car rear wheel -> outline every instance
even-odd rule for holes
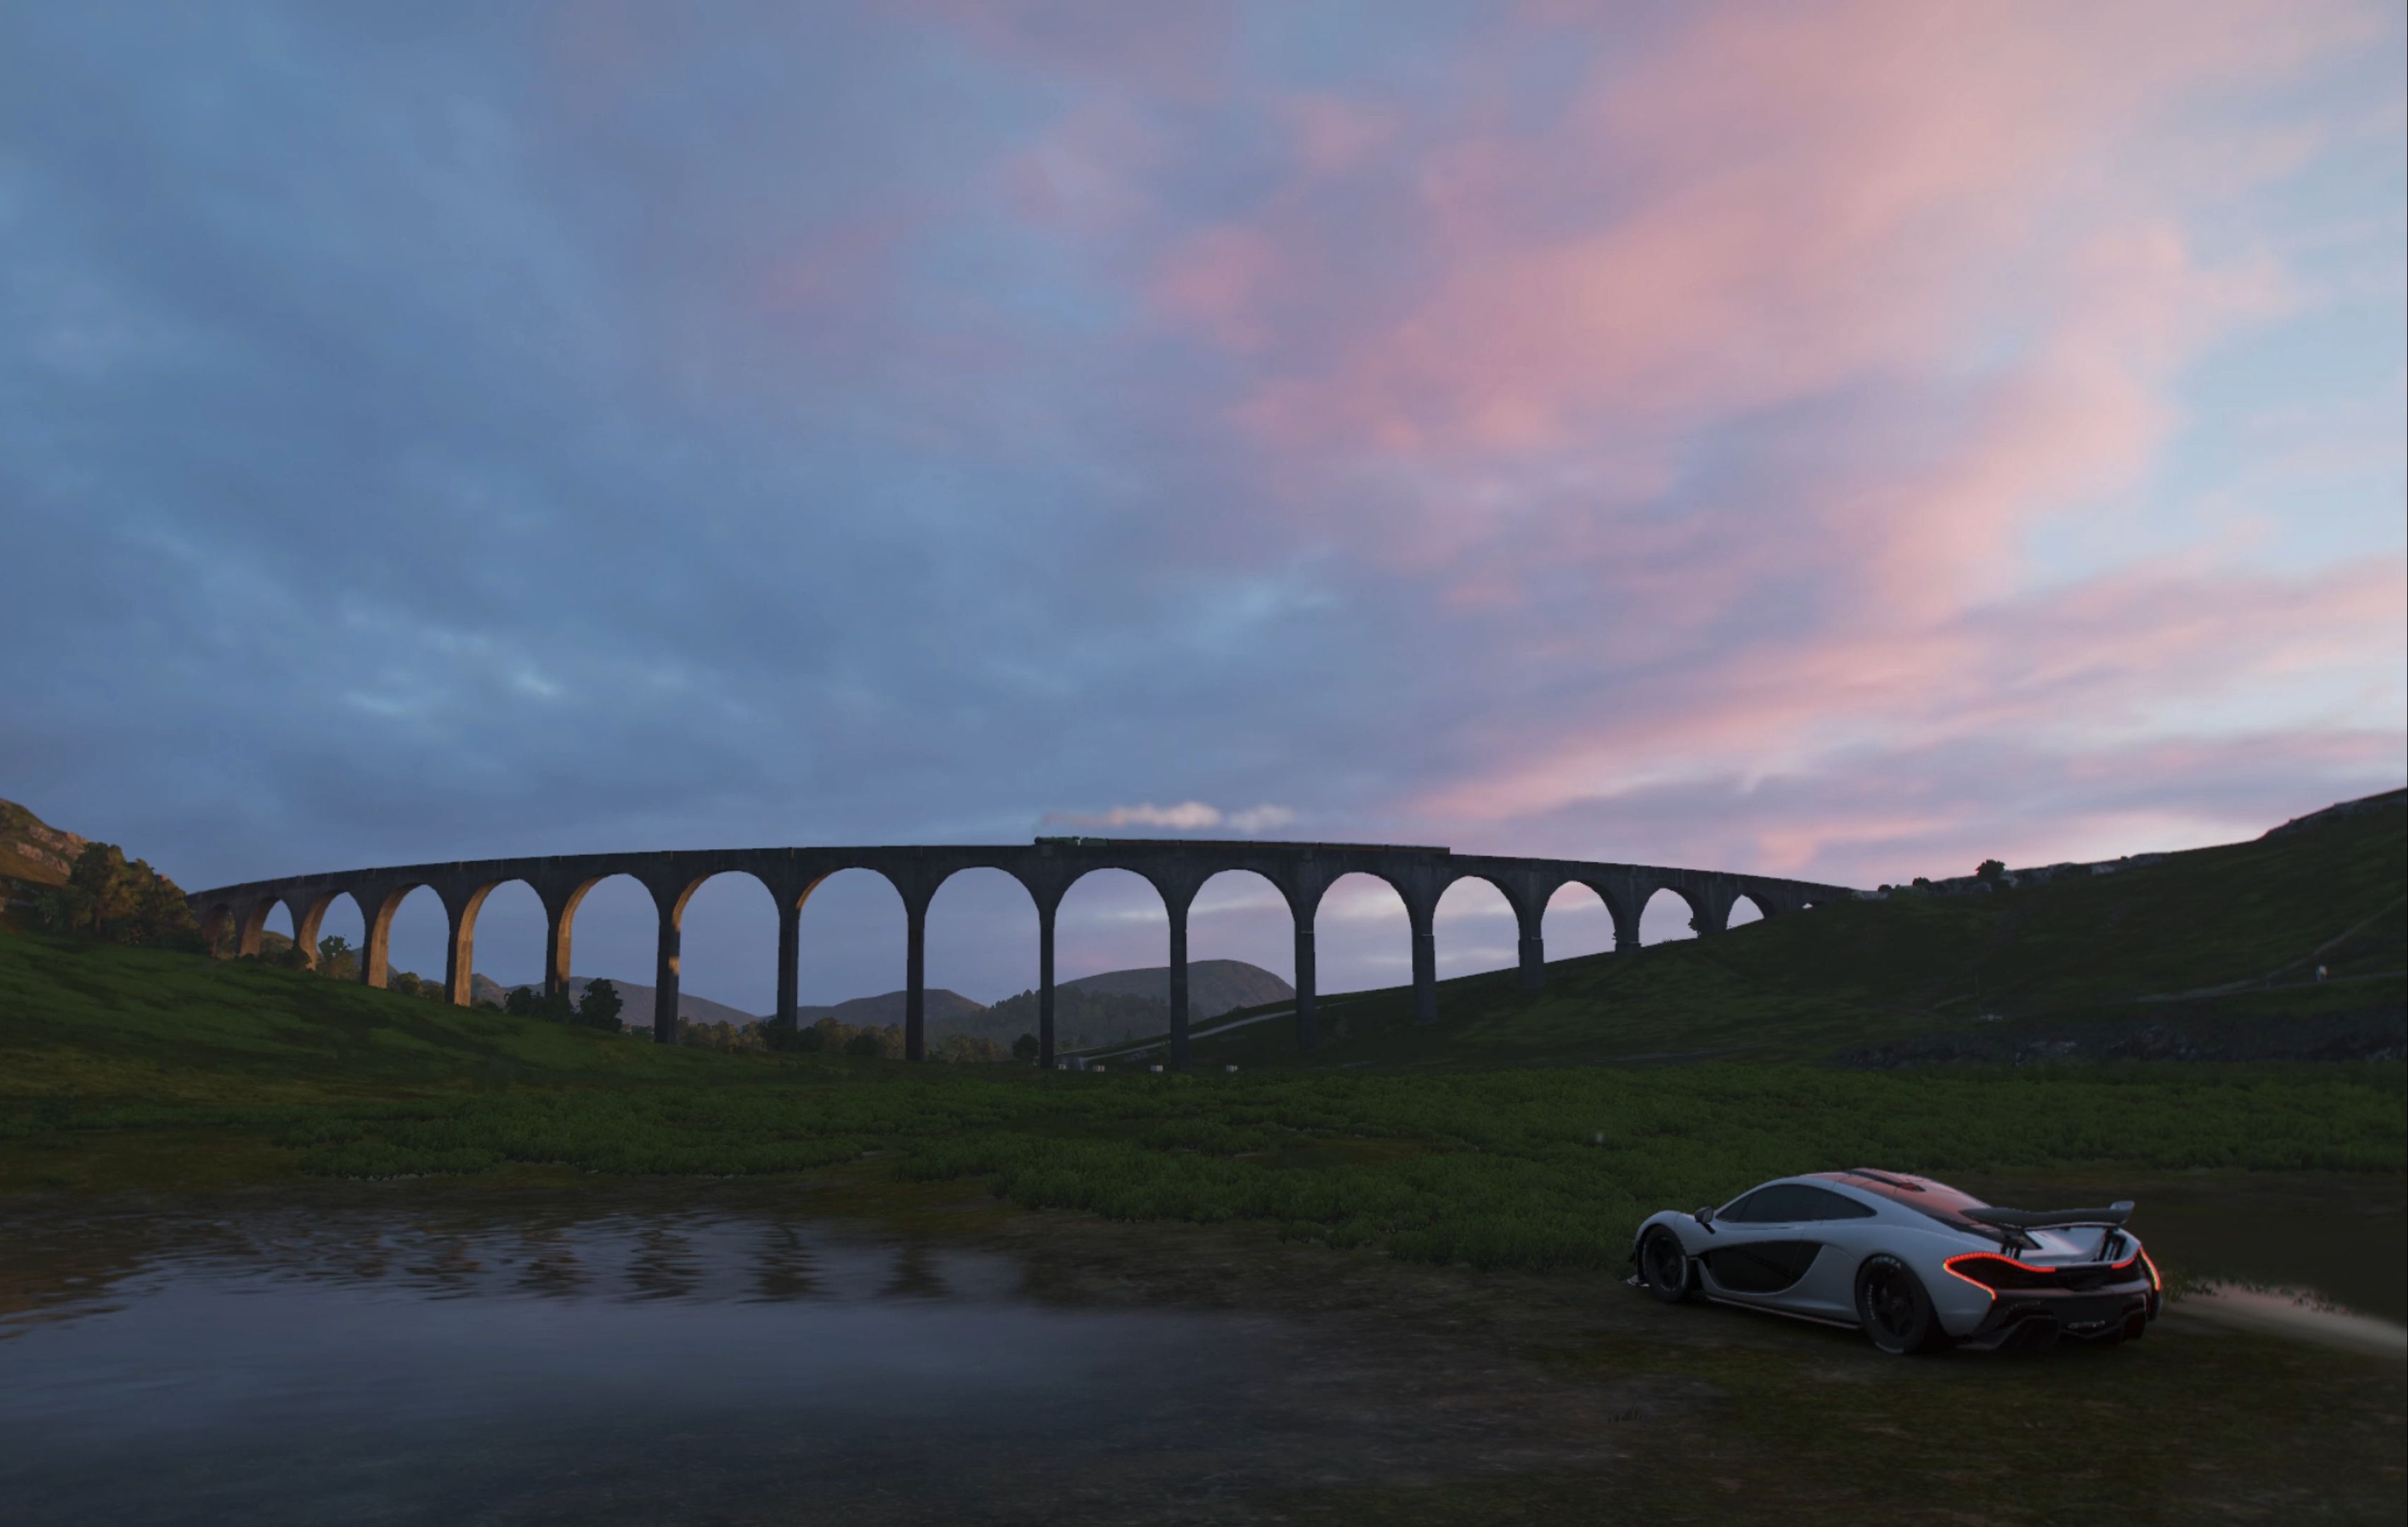
[[[1649,1231],[1640,1244],[1641,1273],[1651,1292],[1662,1302],[1677,1304],[1689,1298],[1695,1279],[1689,1260],[1673,1233],[1659,1226]]]
[[[1885,1352],[1900,1355],[1937,1350],[1948,1344],[1928,1293],[1915,1275],[1898,1258],[1885,1254],[1871,1257],[1861,1266],[1856,1279],[1856,1301],[1861,1327],[1872,1344]]]

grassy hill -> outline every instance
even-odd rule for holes
[[[2398,1052],[2408,984],[2408,815],[2397,792],[2351,812],[2308,819],[2252,841],[2177,853],[2110,875],[2075,877],[1984,894],[1895,893],[1744,926],[1716,937],[1551,963],[1544,991],[1528,994],[1510,970],[1441,982],[1437,1023],[1414,1026],[1405,987],[1324,1000],[1321,1049],[1299,1055],[1289,1020],[1277,1019],[1196,1042],[1201,1062],[1316,1066],[1646,1063],[1714,1057],[1869,1063],[1942,1058],[2021,1059],[2053,1053],[2303,1058]]]
[[[2399,1067],[1953,1068],[1899,1075],[1762,1066],[1516,1068],[1478,1077],[1342,1074],[1088,1077],[1009,1065],[925,1065],[824,1055],[724,1054],[402,996],[281,967],[36,935],[0,934],[0,1187],[184,1186],[279,1177],[483,1172],[516,1163],[611,1172],[775,1173],[885,1154],[907,1180],[998,1174],[1024,1201],[1170,1218],[1354,1220],[1371,1210],[1313,1196],[1331,1179],[1387,1206],[1332,1244],[1388,1239],[1397,1226],[1461,1220],[1426,1251],[1526,1265],[1604,1259],[1639,1204],[1809,1157],[1990,1168],[2086,1160],[2399,1170]],[[1755,1121],[1733,1133],[1681,1122],[1727,1114]]]

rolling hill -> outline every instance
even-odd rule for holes
[[[1510,970],[1441,981],[1438,1022],[1412,1024],[1409,988],[1324,999],[1321,1048],[1299,1053],[1290,1020],[1273,1020],[1196,1040],[1198,1062],[1324,1066],[1652,1063],[1721,1057],[1880,1065],[1928,1060],[2028,1060],[2067,1055],[2252,1059],[2399,1056],[2408,1026],[2408,797],[2396,791],[2300,818],[2251,841],[2135,859],[2109,873],[2083,870],[2009,889],[1893,892],[1753,924],[1710,938],[1549,963],[1545,990],[1526,993]]]
[[[1190,1014],[1195,1020],[1211,1018],[1235,1009],[1293,1000],[1294,987],[1273,973],[1240,960],[1191,961],[1188,968]],[[1062,989],[1150,999],[1168,1008],[1168,966],[1105,972],[1060,983]]]
[[[884,1027],[903,1024],[908,994],[899,990],[872,996],[851,999],[832,1006],[806,1006],[798,1007],[798,1022],[807,1027],[826,1017],[854,1027]],[[950,1032],[970,1032],[968,1026],[988,1008],[948,989],[927,989],[924,993],[924,1011],[928,1034],[932,1038]]]

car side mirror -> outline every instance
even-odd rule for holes
[[[1714,1219],[1714,1208],[1711,1206],[1705,1206],[1695,1211],[1693,1218],[1702,1225],[1711,1226]]]

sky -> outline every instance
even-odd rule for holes
[[[1858,885],[2225,841],[2408,778],[2408,38],[2390,0],[2046,4],[1132,3],[131,5],[0,8],[0,793],[197,887],[342,867],[536,853],[827,843],[1009,842],[1058,832],[1354,840],[1750,871]],[[948,885],[931,917],[930,981],[987,1001],[1035,983],[1034,909],[992,875]],[[861,873],[832,879],[804,910],[803,998],[825,1003],[901,985],[901,904]],[[758,1011],[771,1005],[774,911],[757,885],[716,879],[686,912],[685,990]],[[1140,881],[1087,879],[1063,906],[1063,974],[1162,963],[1164,914]],[[1389,892],[1348,881],[1321,913],[1326,991],[1405,979],[1406,919]],[[1191,952],[1290,969],[1286,913],[1261,881],[1225,878],[1198,901]],[[578,925],[579,973],[651,978],[650,898],[624,878],[596,888]],[[1465,886],[1440,908],[1442,973],[1512,963],[1502,899]],[[488,904],[479,967],[508,981],[539,974],[540,910],[522,885]],[[441,912],[421,892],[395,926],[396,963],[440,969]],[[1602,909],[1568,896],[1547,919],[1552,954],[1608,947]]]

